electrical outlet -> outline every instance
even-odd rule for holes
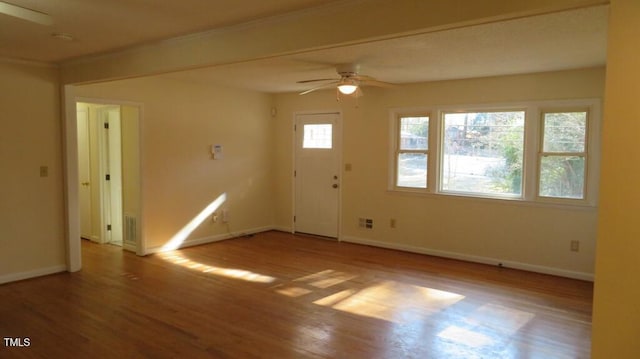
[[[218,219],[218,213],[216,212],[215,211],[212,215],[211,219],[213,223],[217,223]]]
[[[359,218],[358,220],[360,228],[371,229],[373,228],[373,219],[363,218]]]
[[[574,252],[578,252],[579,250],[580,242],[577,240],[572,240],[570,243],[570,250]]]
[[[390,221],[390,227],[392,228],[396,228],[396,220],[395,218],[391,218]]]

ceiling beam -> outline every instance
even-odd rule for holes
[[[609,0],[539,0],[517,1],[493,0],[440,0],[426,1],[404,0],[353,0],[334,5],[256,21],[236,26],[166,40],[117,52],[71,60],[61,64],[61,79],[64,84],[78,84],[159,74],[182,70],[249,61],[401,37],[462,27],[607,4]]]

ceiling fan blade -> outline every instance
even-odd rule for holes
[[[0,1],[0,13],[19,18],[25,20],[43,25],[53,25],[53,19],[50,15],[37,11],[25,8]]]
[[[360,81],[375,81],[377,80],[373,77],[365,75],[357,74],[355,75],[349,76],[349,78],[354,79]]]
[[[361,80],[361,84],[365,85],[381,87],[388,87],[386,88],[396,87],[396,85],[391,83],[380,81],[374,79],[370,80],[366,79],[365,80]]]
[[[334,81],[338,80],[334,78],[329,78],[327,79],[317,79],[307,80],[297,81],[297,83],[309,83],[313,82],[330,81]]]
[[[319,90],[326,88],[334,87],[338,82],[339,81],[334,81],[330,83],[329,83],[316,87],[310,89],[302,92],[301,91],[300,95],[304,95],[310,93],[314,91]]]

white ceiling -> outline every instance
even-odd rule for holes
[[[238,24],[259,19],[344,1],[344,0],[184,0],[177,1],[158,0],[2,0],[5,2],[48,14],[53,18],[53,25],[47,26],[36,24],[0,13],[0,57],[4,57],[49,62],[56,62],[68,59],[92,54],[103,53],[169,38]],[[67,33],[73,35],[75,40],[68,43],[51,37],[52,33]]]
[[[360,64],[360,73],[374,77],[379,80],[397,84],[562,70],[604,66],[606,61],[606,47],[608,7],[601,6],[563,12],[429,33],[344,47],[316,51],[270,59],[182,72],[164,76],[176,79],[200,82],[208,82],[268,92],[283,92],[302,91],[314,86],[313,84],[296,84],[297,81],[320,78],[337,78],[335,64],[352,63]]]
[[[175,79],[219,84],[268,92],[303,91],[311,86],[295,83],[301,80],[336,77],[334,64],[358,63],[362,73],[386,82],[407,83],[561,70],[605,65],[608,6],[597,6],[568,11],[454,29],[292,55],[164,75]],[[181,35],[228,26],[271,16],[294,12],[344,1],[310,0],[194,0],[168,1],[146,0],[8,0],[12,3],[47,13],[53,16],[54,26],[43,26],[0,14],[0,57],[53,62],[131,47]],[[67,42],[51,38],[54,32],[71,33],[75,41]]]

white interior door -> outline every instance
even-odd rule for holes
[[[81,238],[92,239],[92,212],[91,189],[90,143],[89,118],[88,109],[86,108],[78,108],[77,113],[78,145],[78,158],[79,180],[80,185],[79,192],[79,201]]]
[[[120,106],[117,106],[108,108],[107,113],[108,130],[106,132],[108,146],[107,153],[107,166],[110,179],[108,182],[109,192],[109,201],[110,207],[105,210],[110,210],[110,222],[111,228],[110,243],[120,245],[123,243],[123,215],[122,192],[122,184],[121,125]]]
[[[101,190],[102,218],[102,233],[101,242],[122,245],[122,225],[123,221],[122,200],[122,170],[121,161],[120,106],[97,106],[97,118],[100,119],[100,145],[100,168]]]
[[[339,218],[340,179],[340,131],[339,114],[320,114],[300,115],[296,116],[295,187],[295,231],[335,238],[338,238]]]

